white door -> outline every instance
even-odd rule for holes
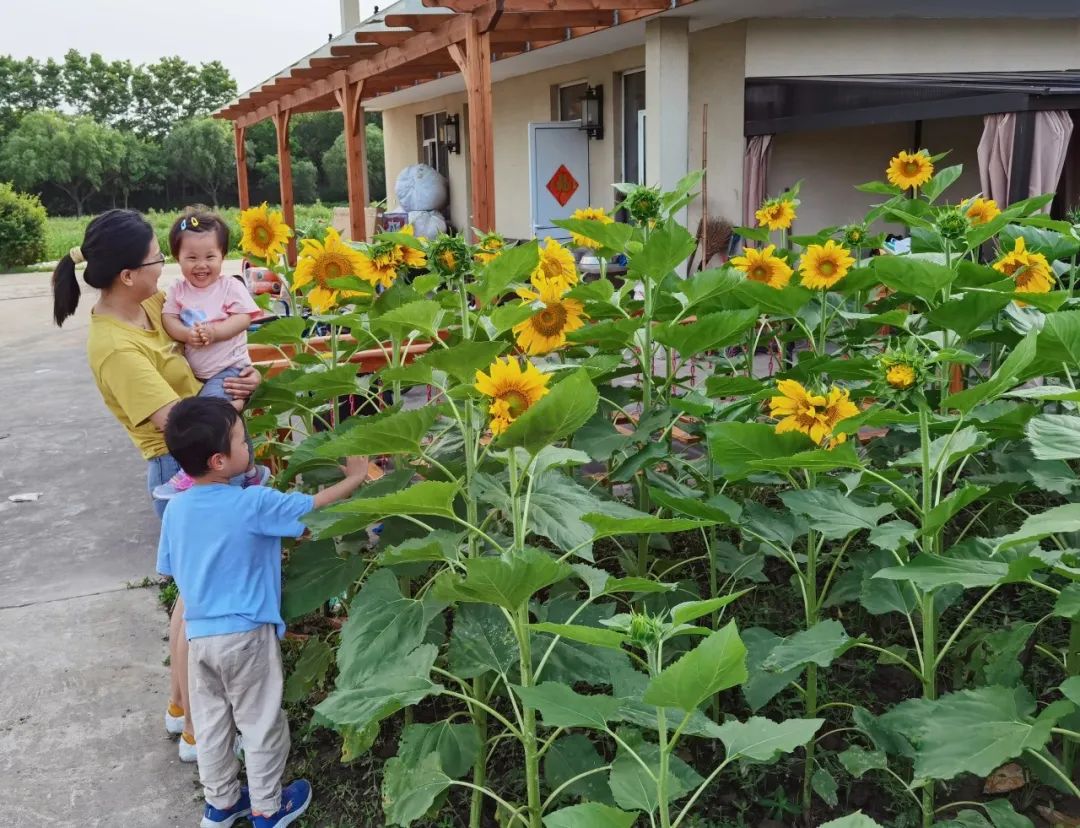
[[[531,221],[534,235],[542,239],[547,235],[561,240],[569,238],[569,233],[553,224],[553,220],[567,218],[576,210],[589,206],[590,197],[589,172],[589,143],[587,133],[580,129],[580,121],[529,123]]]

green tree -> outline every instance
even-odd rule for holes
[[[131,192],[140,189],[148,189],[161,181],[164,175],[164,166],[158,146],[130,132],[121,132],[119,136],[118,153],[114,167],[110,172],[109,179],[114,205],[119,201],[127,209]]]
[[[25,116],[7,139],[0,153],[0,178],[6,178],[24,191],[36,191],[48,183],[56,186],[70,198],[77,214],[82,216],[85,199],[100,188],[114,171],[120,140],[118,132],[85,116],[67,116],[53,112],[34,112]]]
[[[98,122],[112,126],[128,126],[132,107],[131,86],[133,71],[130,61],[107,61],[99,53],[93,53],[87,58],[73,48],[66,53],[62,69],[62,88],[66,104],[77,113],[88,115]]]
[[[178,57],[167,57],[153,64],[137,67],[132,76],[131,85],[133,112],[133,127],[144,136],[162,139],[180,122],[206,115],[236,95],[236,84],[226,68],[220,62],[214,61],[197,67]]]
[[[306,158],[292,158],[293,195],[295,203],[313,203],[317,198],[318,194],[317,190],[318,172],[315,164]],[[268,200],[278,200],[280,181],[277,155],[273,154],[259,159],[255,166],[259,189],[265,194]]]
[[[169,133],[164,143],[164,151],[170,175],[193,185],[209,194],[212,205],[217,206],[219,192],[234,180],[235,160],[230,127],[226,122],[211,118],[202,118],[180,123]]]
[[[26,113],[41,109],[56,109],[60,103],[62,91],[59,84],[60,66],[53,59],[41,64],[33,58],[17,59],[7,55],[0,55],[0,136],[12,131]]]
[[[380,201],[386,197],[383,132],[379,127],[369,123],[366,127],[366,142],[368,177],[368,201]],[[328,200],[340,200],[347,197],[347,186],[345,152],[345,137],[343,133],[324,154],[322,158],[322,168],[324,180],[324,192]]]
[[[295,116],[291,121],[290,132],[290,147],[294,158],[304,157],[312,161],[319,168],[324,154],[344,131],[344,123],[341,113],[337,111],[307,113]]]

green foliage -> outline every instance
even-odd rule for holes
[[[297,666],[292,693],[326,692],[313,721],[338,731],[347,757],[368,749],[393,716],[402,719],[396,755],[382,766],[385,821],[402,826],[445,816],[467,796],[469,828],[491,821],[536,828],[757,824],[762,819],[865,828],[880,824],[852,808],[864,800],[885,825],[1022,827],[1030,823],[1004,799],[975,802],[984,777],[1015,760],[1030,774],[1021,804],[1077,789],[1080,613],[1080,444],[1075,371],[1080,345],[1073,281],[1075,228],[1035,214],[1046,199],[1016,203],[987,225],[966,217],[964,199],[948,201],[960,167],[944,167],[916,192],[877,182],[861,188],[881,201],[855,223],[863,235],[882,217],[914,228],[917,253],[858,260],[831,289],[809,288],[799,275],[781,289],[747,278],[738,259],[716,270],[680,275],[695,240],[674,218],[701,180],[692,174],[671,192],[619,184],[640,218],[625,224],[571,218],[562,226],[599,244],[598,257],[627,256],[627,273],[575,283],[563,297],[521,303],[519,290],[562,268],[551,246],[525,242],[496,254],[450,236],[433,245],[392,233],[361,251],[373,255],[454,252],[454,263],[392,270],[379,297],[346,297],[317,320],[331,331],[329,354],[301,353],[257,392],[267,450],[287,467],[277,478],[310,490],[335,478],[338,459],[353,453],[383,456],[395,469],[348,500],[307,519],[314,531],[287,562],[285,596],[289,611],[329,601],[348,609],[341,635],[329,634],[338,672],[331,688],[325,648],[315,643]],[[982,243],[1021,238],[1056,261],[1054,292],[1019,296],[1013,278],[978,262]],[[794,267],[815,244],[851,238],[851,225],[797,237],[760,227],[740,233]],[[548,353],[525,356],[516,326],[562,325],[577,310],[581,323]],[[268,326],[256,339],[300,348],[313,331],[302,316]],[[377,342],[385,367],[359,378],[349,358]],[[347,393],[379,408],[341,421],[336,398]],[[428,352],[409,364],[404,346],[427,340]],[[761,372],[761,349],[770,350],[771,375]],[[329,120],[308,129],[329,140]],[[334,165],[332,144],[322,155],[324,171]],[[783,197],[798,210],[798,186]]]
[[[25,116],[17,128],[8,136],[0,153],[0,177],[12,181],[16,187],[29,191],[52,183],[70,198],[77,215],[82,215],[84,203],[90,194],[103,186],[114,167],[119,151],[119,133],[85,116],[71,117],[49,112],[34,112]]]
[[[0,182],[0,269],[29,265],[44,259],[46,246],[46,213],[39,200],[34,196],[17,192],[11,185]]]
[[[186,181],[209,195],[211,205],[217,206],[219,192],[231,183],[235,175],[235,164],[231,129],[226,122],[211,117],[179,123],[166,138],[163,147],[170,175],[180,180]],[[297,187],[295,196],[302,201],[314,200],[314,192],[303,192]]]

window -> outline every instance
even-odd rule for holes
[[[445,177],[449,178],[448,152],[445,133],[445,124],[447,113],[445,111],[420,116],[420,155],[422,163],[432,167]]]
[[[588,88],[587,82],[577,82],[558,87],[558,97],[557,120],[562,121],[580,120],[582,116],[582,100]]]

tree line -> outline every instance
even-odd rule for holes
[[[236,95],[237,86],[228,69],[217,60],[196,66],[178,57],[165,57],[154,63],[134,66],[130,61],[109,61],[95,53],[87,57],[72,49],[61,61],[0,56],[0,181],[9,181],[21,190],[38,194],[51,214],[81,214],[114,206],[168,209],[196,200],[217,204],[236,199],[235,161],[231,125],[208,115]],[[339,111],[294,116],[290,133],[295,195],[298,202],[339,201],[346,197],[343,121]],[[278,169],[273,125],[268,120],[247,129],[247,154],[253,199],[278,201]],[[370,198],[385,197],[381,123],[377,114],[369,114],[367,128]]]

